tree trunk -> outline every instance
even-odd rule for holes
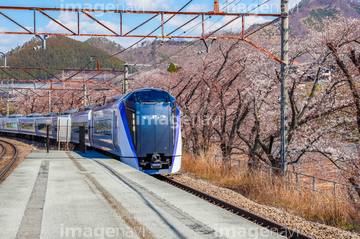
[[[356,182],[356,180],[352,177],[353,178],[349,178],[349,182],[354,186],[358,188],[355,188],[356,191],[359,197],[360,197],[360,190],[359,186]]]

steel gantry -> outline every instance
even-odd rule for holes
[[[47,36],[57,35],[66,36],[125,37],[176,39],[236,39],[243,40],[261,50],[280,62],[283,62],[280,58],[263,49],[250,41],[248,37],[267,25],[262,26],[249,34],[245,34],[245,23],[246,17],[262,17],[275,18],[267,24],[269,24],[282,18],[284,14],[239,13],[221,12],[219,8],[218,0],[214,1],[214,11],[206,12],[191,12],[169,11],[150,11],[120,10],[108,10],[81,8],[52,8],[30,7],[22,7],[0,6],[0,15],[7,19],[9,24],[12,22],[22,29],[22,31],[0,31],[0,34],[13,34]],[[109,32],[108,34],[92,33],[81,33],[81,20],[82,15],[97,23],[100,27]],[[58,12],[62,12],[73,13],[77,15],[77,21],[75,30],[49,15]],[[201,35],[193,36],[186,36],[179,34],[175,34],[184,27],[188,25],[198,18],[201,18]],[[40,31],[37,25],[39,15],[45,16],[51,22],[55,23],[63,29],[63,32],[52,32]],[[229,21],[212,31],[206,32],[205,24],[206,18],[213,16],[225,16],[232,17]],[[236,36],[228,36],[216,35],[216,33],[237,20],[241,20],[242,31],[240,35]],[[103,23],[97,17],[90,15],[94,13],[109,14],[118,15],[119,25],[119,29],[113,29]],[[24,11],[29,11],[33,12],[32,16],[25,21],[33,23],[29,26],[24,26],[3,12],[8,10],[16,11],[20,14]],[[144,21],[140,21],[130,30],[124,32],[124,27],[127,23],[124,18],[125,15],[149,15],[148,19]],[[177,28],[166,31],[166,23],[175,16],[192,16],[192,18]],[[158,28],[160,33],[153,31],[147,35],[133,33],[137,30],[149,22],[158,20],[160,18],[159,26]],[[133,24],[135,20],[132,18],[129,24]]]
[[[120,70],[116,70],[100,69],[100,63],[97,69],[51,69],[41,68],[19,67],[12,67],[0,68],[0,70],[12,78],[10,79],[0,79],[0,92],[7,94],[11,91],[15,91],[18,95],[2,95],[1,98],[48,98],[50,103],[52,98],[58,98],[69,99],[73,100],[78,103],[84,105],[73,97],[60,96],[52,96],[51,93],[53,91],[82,91],[84,95],[84,100],[86,97],[87,91],[86,84],[98,84],[105,85],[117,91],[122,94],[123,92],[104,80],[100,81],[95,80],[94,78],[99,76],[104,73],[112,73],[114,76],[108,80],[110,81],[123,75],[124,71]],[[47,84],[51,86],[47,89],[40,87],[32,89],[33,88],[17,87],[10,87],[1,83],[8,81],[30,83],[38,82],[37,83],[46,85]],[[84,88],[54,88],[52,83],[71,84],[82,84]],[[28,71],[33,71],[44,72],[53,78],[49,80],[38,79],[31,73]],[[28,75],[34,79],[19,79],[9,72],[12,71],[20,71],[24,72]],[[74,78],[81,73],[94,73],[94,75],[89,77],[85,80],[85,77],[82,76],[83,80],[75,80]],[[51,73],[55,71],[62,72],[70,72],[72,76],[66,77],[60,77],[55,74]],[[44,90],[48,91],[48,95],[38,94],[37,91],[39,90],[44,91]],[[32,93],[31,95],[22,93],[26,89],[28,93]],[[86,99],[83,103],[86,104]]]

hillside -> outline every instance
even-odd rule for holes
[[[345,17],[360,18],[360,1],[348,0],[304,0],[291,10],[290,17],[290,33],[292,37],[300,37],[305,35],[311,31],[311,30],[320,31],[324,28],[323,20],[328,17],[335,20],[341,16]],[[261,30],[258,34],[266,40],[272,40],[280,38],[280,21],[277,22]],[[252,29],[256,27],[258,26],[253,26]]]
[[[46,50],[40,49],[35,51],[33,48],[36,46],[41,45],[41,41],[35,41],[34,39],[26,43],[20,48],[10,52],[7,58],[7,66],[22,67],[47,68],[49,69],[54,68],[81,68],[89,63],[91,56],[96,56],[99,60],[110,56],[107,52],[83,42],[66,37],[60,36],[55,37],[51,37],[47,39],[47,46]],[[123,61],[116,58],[110,58],[101,62],[101,68],[119,69],[123,69]],[[25,73],[17,70],[8,70],[9,73],[19,79],[31,79],[31,77]],[[45,78],[50,76],[44,72],[32,71],[31,72],[36,78]],[[6,74],[0,71],[0,78],[6,78],[10,77]],[[96,68],[96,63],[92,63],[86,68]],[[56,74],[59,72],[50,72]],[[1,59],[0,64],[3,64]]]
[[[124,49],[121,45],[113,41],[112,41],[105,37],[92,37],[85,41],[85,43],[89,45],[105,51],[106,52],[110,54],[113,54],[118,52]]]
[[[191,43],[188,41],[171,40],[164,43],[162,47],[160,43],[162,40],[143,40],[139,45],[132,48],[116,56],[119,58],[130,63],[147,64],[154,64],[160,61],[165,59],[170,56],[175,52],[179,50],[183,47]],[[125,49],[120,45],[104,37],[93,37],[88,39],[85,43],[105,51],[110,54],[114,54],[119,52]]]
[[[327,17],[335,19],[340,16],[356,18],[360,18],[360,1],[348,0],[303,0],[297,7],[293,9],[290,20],[290,24],[292,29],[295,36],[299,36],[305,34],[310,30],[321,31],[324,26],[322,20]]]

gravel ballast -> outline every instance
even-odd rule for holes
[[[322,239],[347,239],[360,238],[360,236],[353,233],[319,223],[308,221],[300,217],[292,215],[279,209],[256,203],[230,189],[218,186],[202,179],[196,179],[193,175],[182,173],[170,175],[172,179],[201,191],[247,210],[273,221],[312,237]]]

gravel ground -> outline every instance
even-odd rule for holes
[[[0,139],[13,144],[17,147],[18,151],[17,161],[15,163],[5,177],[5,178],[9,175],[10,175],[13,170],[19,165],[34,148],[34,146],[32,145],[26,144],[16,139],[8,137],[0,137]],[[0,171],[5,165],[0,164]],[[1,180],[0,182],[1,184]]]
[[[360,238],[360,236],[337,228],[309,221],[282,211],[276,208],[259,204],[248,199],[240,194],[233,191],[233,190],[217,186],[214,184],[202,179],[196,179],[193,175],[182,173],[169,176],[179,182],[199,190],[247,210],[278,223],[312,237],[322,239],[337,239]]]

